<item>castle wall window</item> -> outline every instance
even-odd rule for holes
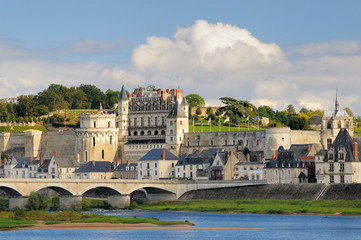
[[[102,159],[104,159],[104,149],[102,149]]]
[[[162,117],[162,126],[165,126],[165,119],[166,118]]]
[[[136,131],[135,130],[133,135],[136,136],[138,135],[138,132]]]
[[[344,172],[344,163],[340,163],[340,172]]]
[[[151,131],[149,131],[148,130],[147,135],[151,135]]]
[[[165,135],[165,131],[163,129],[161,132],[161,135]]]
[[[95,137],[93,137],[92,140],[93,144],[92,144],[94,148],[95,146]]]
[[[89,160],[88,159],[88,155],[86,151],[85,153],[85,161]]]
[[[170,129],[170,134],[173,134],[173,129]]]
[[[330,129],[331,129],[331,122],[328,122],[327,124],[327,128]]]
[[[170,126],[173,126],[173,121],[170,121]]]
[[[173,141],[173,137],[170,137],[170,141],[172,142]]]
[[[155,129],[154,135],[158,135],[159,134],[157,129],[156,131]]]
[[[159,118],[155,117],[155,125],[157,128],[158,124],[158,119]]]
[[[144,135],[144,131],[141,131],[141,135],[143,136]]]
[[[212,139],[211,141],[211,145],[212,147],[214,143]]]
[[[329,170],[329,172],[334,172],[334,164],[332,163],[330,163]]]
[[[334,176],[332,175],[330,175],[330,183],[334,183]]]
[[[339,121],[338,124],[338,128],[341,128],[341,121]]]
[[[344,183],[345,182],[344,175],[341,175],[340,178],[340,183]]]
[[[112,127],[111,126],[111,122],[109,120],[108,122],[108,128]]]
[[[180,125],[182,125],[182,119],[180,122]]]
[[[114,143],[113,142],[113,136],[110,136],[110,144]]]
[[[96,122],[95,121],[93,122],[94,128],[96,128]]]

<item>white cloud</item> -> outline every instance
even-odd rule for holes
[[[111,42],[90,39],[70,43],[65,46],[50,49],[34,50],[18,48],[0,41],[0,93],[4,97],[11,97],[20,94],[35,94],[52,83],[57,83],[72,86],[84,83],[93,84],[104,90],[109,88],[118,90],[123,82],[129,90],[137,86],[146,86],[151,84],[161,88],[183,88],[186,94],[197,93],[204,97],[207,103],[219,105],[218,98],[226,96],[249,101],[257,105],[268,105],[281,110],[291,103],[298,109],[302,107],[332,109],[334,104],[335,90],[338,86],[341,107],[350,107],[357,114],[361,114],[361,104],[359,100],[361,68],[361,45],[359,41],[337,41],[298,46],[284,50],[275,43],[266,43],[256,38],[246,29],[223,23],[212,24],[200,19],[189,27],[178,27],[172,38],[152,36],[147,38],[147,42],[135,48],[131,54],[129,64],[122,65],[106,64],[90,61],[75,61],[71,62],[51,60],[62,54],[72,57],[82,55],[94,59],[100,55],[114,56],[117,51],[128,46],[126,41],[121,39]]]

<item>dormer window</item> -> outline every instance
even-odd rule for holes
[[[333,160],[334,159],[333,152],[330,152],[328,155],[328,159],[331,160]]]
[[[344,152],[339,152],[339,160],[344,160]]]

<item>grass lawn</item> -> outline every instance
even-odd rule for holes
[[[149,203],[138,204],[136,203],[132,203],[132,208],[135,209],[159,211],[159,210],[180,211],[191,211],[208,212],[225,213],[229,212],[240,213],[254,213],[277,214],[332,214],[355,215],[361,215],[361,200],[352,201],[338,200],[261,200],[191,200],[193,201],[175,202]]]
[[[49,131],[43,126],[15,126],[12,128],[9,126],[1,126],[0,128],[0,132],[22,132],[28,130],[32,130],[30,129],[41,131]]]

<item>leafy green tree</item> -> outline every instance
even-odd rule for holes
[[[220,99],[224,105],[224,106],[218,109],[217,111],[221,112],[225,112],[230,118],[231,122],[235,123],[238,117],[243,118],[247,118],[248,116],[250,120],[251,120],[257,117],[258,112],[256,107],[252,104],[247,101],[239,100],[233,99],[235,98],[226,97],[222,97],[224,98],[220,98]]]
[[[288,114],[295,114],[296,112],[294,106],[291,104],[290,103],[287,107],[287,110]]]
[[[44,196],[36,192],[31,192],[28,201],[28,208],[31,210],[48,210],[51,205],[51,201],[50,197],[46,196]]]
[[[344,108],[344,109],[349,116],[351,117],[355,116],[354,115],[352,111],[349,107],[348,107]]]
[[[114,105],[118,102],[119,94],[120,96],[120,91],[115,91],[108,89],[106,92],[106,98],[105,96],[106,100],[106,107],[111,109],[112,107],[113,109]]]
[[[267,106],[261,106],[259,107],[258,108],[258,113],[260,117],[266,117],[272,120],[276,120],[276,114],[275,112],[271,107]]]
[[[98,108],[100,103],[102,103],[103,106],[105,106],[105,94],[98,88],[92,85],[86,84],[81,84],[79,88],[81,90],[85,93],[86,99],[86,108],[96,109]]]
[[[206,110],[206,114],[209,115],[213,114],[213,110],[212,107],[208,107]]]
[[[205,103],[204,98],[200,96],[197,94],[190,94],[186,96],[186,99],[190,107],[201,107],[205,105]]]
[[[201,115],[202,113],[201,109],[199,107],[197,108],[195,113],[198,115]]]
[[[151,91],[155,89],[156,89],[155,85],[149,85],[144,89],[147,91]]]

